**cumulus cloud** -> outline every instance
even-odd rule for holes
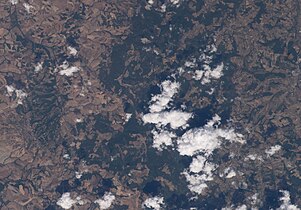
[[[191,191],[196,193],[201,194],[204,189],[208,187],[206,183],[208,181],[212,181],[213,179],[213,171],[216,169],[217,165],[208,161],[205,157],[198,155],[200,156],[195,157],[191,163],[188,169],[183,172],[183,174],[185,177],[188,183],[188,187]]]
[[[199,57],[198,59],[194,58],[192,58],[184,63],[184,66],[190,70],[191,69],[195,69],[194,72],[193,78],[196,80],[200,80],[203,85],[210,83],[213,80],[219,79],[223,76],[223,72],[224,66],[223,62],[220,63],[216,66],[213,65],[213,57],[217,50],[216,46],[213,43],[212,45],[208,45],[206,48]]]
[[[244,143],[243,136],[240,134],[235,132],[234,129],[227,129],[217,128],[207,126],[200,128],[192,129],[188,131],[181,137],[177,140],[178,146],[178,150],[181,155],[185,155],[192,156],[201,152],[206,154],[208,157],[216,149],[220,147],[222,140],[226,140],[231,142],[235,142]]]
[[[269,149],[265,150],[265,152],[267,155],[269,157],[273,155],[277,152],[281,150],[281,146],[279,145],[274,145],[276,146],[273,146]]]
[[[10,1],[12,5],[16,5],[18,2],[18,0],[10,0]]]
[[[77,54],[77,50],[74,48],[70,46],[67,47],[67,48],[69,52],[69,54],[75,56]]]
[[[38,72],[41,70],[42,70],[43,66],[42,67],[43,63],[39,63],[41,62],[37,63],[36,67],[35,65],[35,70],[33,71]]]
[[[244,160],[246,161],[249,160],[255,161],[256,160],[262,161],[263,160],[262,157],[256,154],[250,154],[246,157],[245,158]]]
[[[223,210],[247,210],[247,207],[244,203],[243,205],[235,207],[233,205],[230,207],[225,207],[221,209]]]
[[[223,72],[224,64],[222,63],[218,65],[218,66],[213,69],[212,70],[208,64],[205,65],[203,70],[196,70],[194,75],[193,78],[197,80],[201,80],[202,85],[210,83],[212,79],[219,79],[222,75],[223,77]]]
[[[94,201],[94,203],[97,203],[98,204],[100,209],[102,210],[107,209],[111,206],[115,199],[115,196],[110,192],[106,192],[103,197]]]
[[[34,7],[31,5],[27,3],[23,3],[23,5],[25,9],[29,14]]]
[[[219,128],[221,118],[216,114],[204,127],[191,129],[185,132],[182,136],[177,139],[177,149],[181,155],[194,156],[193,160],[188,169],[184,170],[183,173],[188,183],[188,187],[191,191],[196,193],[200,195],[207,186],[206,182],[213,180],[213,171],[218,167],[215,163],[210,162],[208,158],[212,155],[213,151],[220,147],[224,140],[232,142],[244,143],[243,135],[235,132],[234,129],[227,129]],[[226,178],[231,178],[236,175],[235,171],[230,169],[225,172]]]
[[[235,176],[236,176],[236,172],[232,169],[229,167],[225,169],[223,174],[221,175],[224,176],[226,177],[224,178],[231,178]]]
[[[59,74],[62,75],[69,76],[67,77],[74,76],[72,75],[80,70],[78,67],[74,66],[69,66],[69,64],[66,60],[64,63],[63,61],[63,64],[59,66],[58,71],[59,69]]]
[[[76,204],[83,205],[84,203],[78,195],[76,198],[77,199],[72,199],[70,195],[70,192],[65,192],[67,193],[62,194],[61,199],[60,197],[56,204],[62,208],[64,209],[68,209],[72,208],[72,206]]]
[[[242,205],[237,207],[236,210],[247,210],[247,206],[244,204]]]
[[[27,93],[22,90],[17,89],[11,85],[6,85],[7,92],[9,96],[13,96],[11,95],[16,94],[17,104],[23,104],[23,100],[27,97]]]
[[[159,150],[160,151],[162,151],[163,148],[166,148],[166,146],[171,146],[172,144],[172,139],[176,137],[176,136],[173,132],[165,131],[167,130],[158,131],[154,130],[152,131],[153,137],[153,147]]]
[[[143,207],[146,208],[144,207],[155,209],[153,210],[158,210],[162,209],[162,208],[164,205],[164,199],[163,197],[155,196],[156,197],[152,197],[147,199],[143,202]]]
[[[283,195],[280,199],[280,200],[282,203],[280,207],[276,209],[279,210],[300,210],[300,208],[299,208],[295,205],[294,205],[291,203],[290,194],[288,191],[284,190],[280,190],[280,191]]]
[[[184,127],[183,128],[187,126],[187,122],[192,116],[192,114],[190,113],[185,112],[177,110],[173,110],[171,111],[166,111],[155,113],[150,113],[143,115],[142,119],[144,122],[145,123],[150,123],[154,124],[158,127],[160,127],[170,125],[172,129],[176,129],[182,127]]]
[[[173,96],[178,92],[180,85],[180,83],[176,82],[172,82],[168,80],[165,81],[161,83],[163,84],[160,85],[162,93],[157,95],[153,96],[151,100],[151,104],[149,108],[151,113],[157,112],[161,112],[163,110],[167,108],[168,104],[172,99]]]
[[[144,114],[142,117],[143,122],[146,123],[154,124],[156,128],[152,130],[153,138],[153,147],[161,151],[162,149],[172,145],[172,139],[176,137],[173,131],[169,131],[168,124],[172,130],[174,130],[188,127],[187,121],[192,117],[193,114],[179,110],[168,110],[169,104],[172,100],[174,96],[178,91],[181,84],[177,82],[173,82],[169,80],[165,80],[160,84],[161,92],[162,93],[152,96],[149,107],[150,113]]]

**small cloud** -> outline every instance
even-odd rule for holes
[[[298,206],[292,204],[291,202],[290,195],[289,191],[284,190],[280,190],[280,191],[283,195],[280,199],[280,200],[282,203],[280,207],[276,209],[279,210],[300,210],[300,208],[296,207]]]
[[[74,75],[73,74],[79,71],[80,69],[78,67],[74,66],[69,66],[68,62],[66,61],[61,65],[59,67],[59,71],[60,69],[59,74],[61,75],[65,75],[69,77]]]
[[[250,154],[246,157],[245,158],[244,160],[246,161],[249,160],[255,161],[256,160],[262,161],[263,160],[262,157],[256,154]]]
[[[151,100],[151,104],[149,108],[151,113],[158,112],[159,112],[167,108],[169,102],[171,101],[173,96],[178,92],[180,85],[178,82],[172,82],[168,80],[165,81],[161,83],[163,84],[160,85],[162,93],[157,95],[153,96]]]
[[[163,197],[155,196],[156,197],[149,198],[144,201],[142,205],[143,205],[144,209],[145,207],[150,208],[155,210],[159,210],[163,208],[162,207],[164,206],[164,199]]]
[[[23,100],[27,97],[27,93],[22,90],[17,89],[11,85],[6,85],[6,89],[7,89],[8,96],[13,96],[13,94],[16,94],[17,104],[23,104]]]
[[[154,130],[152,131],[153,137],[153,147],[159,150],[160,151],[162,151],[163,148],[166,148],[166,146],[171,146],[172,144],[172,138],[174,138],[177,136],[173,133],[168,131],[162,130],[164,131],[158,131]]]
[[[273,155],[277,152],[281,150],[281,146],[279,145],[274,145],[276,146],[273,146],[269,149],[265,150],[265,152],[267,155],[269,157]]]
[[[237,207],[236,210],[247,210],[247,206],[244,204],[242,205]]]
[[[132,114],[130,113],[126,113],[125,120],[125,122],[128,122],[132,116]]]
[[[6,85],[7,92],[9,96],[13,96],[11,95],[14,93],[16,89],[11,85]]]
[[[27,3],[23,3],[23,5],[25,9],[29,14],[33,8],[34,9],[35,8],[31,5]]]
[[[213,44],[211,45],[207,45],[207,46],[203,53],[199,56],[198,60],[200,64],[197,63],[195,59],[190,60],[185,62],[184,66],[191,69],[196,69],[194,72],[193,78],[200,81],[204,85],[209,83],[213,80],[217,80],[223,76],[224,65],[223,61],[216,66],[212,65],[214,56],[217,50],[216,46]]]
[[[10,1],[12,5],[16,5],[18,2],[18,0],[10,0]]]
[[[184,66],[189,68],[193,68],[197,67],[196,58],[192,58],[190,61],[186,61],[184,64]]]
[[[169,111],[154,113],[150,113],[143,115],[142,119],[144,122],[145,123],[149,123],[154,124],[158,127],[160,127],[170,125],[172,129],[183,128],[187,127],[189,125],[187,124],[188,120],[192,117],[192,114],[190,113],[180,111],[176,110],[171,110],[173,111]]]
[[[78,51],[74,48],[70,46],[67,47],[67,48],[69,52],[69,54],[75,56],[76,55]]]
[[[69,209],[74,205],[79,202],[77,201],[79,200],[73,199],[70,197],[70,192],[66,192],[66,194],[65,192],[57,202],[56,204],[64,209]]]
[[[94,203],[97,203],[98,204],[100,209],[102,210],[107,209],[111,206],[115,199],[115,196],[110,192],[106,192],[103,197],[94,201]]]
[[[38,71],[42,70],[43,66],[42,68],[42,63],[38,63],[35,67],[34,71],[36,72],[40,72]]]
[[[226,176],[224,177],[229,179],[232,178],[236,176],[236,172],[232,169],[228,167],[228,168],[225,169],[222,175],[222,176]]]
[[[225,207],[221,209],[224,210],[247,210],[247,207],[244,203],[243,205],[235,207],[234,206],[234,205],[229,206],[231,207]]]
[[[64,154],[63,157],[65,159],[70,160],[71,159],[69,154]]]
[[[195,71],[195,75],[192,77],[196,80],[201,80],[202,85],[210,83],[212,79],[218,79],[223,76],[223,72],[224,64],[222,63],[216,67],[213,69],[207,64],[206,63],[203,67],[204,70],[197,70]]]
[[[183,136],[178,139],[178,150],[181,155],[186,155],[191,156],[197,154],[201,152],[205,153],[207,157],[208,156],[211,155],[214,150],[220,147],[221,144],[223,139],[232,142],[244,143],[243,137],[242,135],[235,132],[234,129],[226,129],[209,127],[206,127],[202,128],[192,129],[186,132]]]
[[[188,187],[193,193],[201,194],[207,186],[206,182],[213,180],[213,171],[218,167],[215,163],[210,162],[208,158],[213,154],[213,151],[219,148],[224,140],[231,142],[244,143],[243,136],[240,134],[235,132],[234,129],[225,129],[219,128],[221,118],[216,114],[204,127],[192,129],[185,132],[182,136],[177,139],[177,149],[181,155],[193,156],[197,155],[193,160],[188,169],[186,169],[183,173],[188,183]],[[235,171],[230,169],[226,171],[225,170],[226,178],[231,178],[236,175]]]
[[[188,183],[188,187],[190,191],[200,194],[201,194],[204,189],[208,187],[206,183],[208,181],[212,181],[213,179],[213,172],[217,167],[217,165],[208,161],[207,160],[206,158],[200,155],[196,157],[195,157],[191,163],[188,170],[185,170],[183,173]]]

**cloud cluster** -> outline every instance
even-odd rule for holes
[[[68,209],[72,208],[73,205],[78,204],[82,205],[84,204],[79,195],[78,197],[77,195],[76,199],[72,199],[70,195],[70,192],[65,192],[67,193],[62,194],[61,199],[60,197],[56,204],[62,208],[64,209]]]
[[[168,146],[172,146],[172,139],[177,137],[176,136],[173,132],[171,132],[164,130],[160,132],[154,130],[152,131],[153,137],[153,147],[161,151],[167,147]]]
[[[207,186],[206,182],[213,180],[213,171],[219,166],[209,161],[209,158],[212,154],[214,150],[219,149],[223,141],[228,141],[232,143],[244,143],[243,135],[235,132],[234,129],[227,129],[219,128],[221,118],[216,114],[204,127],[192,129],[185,132],[182,136],[177,139],[177,150],[179,151],[180,155],[193,156],[193,160],[188,169],[184,170],[183,174],[188,182],[189,183],[188,188],[193,192],[200,194]],[[228,170],[225,178],[231,178],[237,174],[233,170]]]
[[[300,208],[299,208],[295,205],[294,205],[291,203],[290,194],[288,191],[284,190],[280,190],[281,193],[283,193],[283,195],[280,199],[280,200],[282,203],[280,207],[276,209],[279,210],[300,210]]]
[[[114,201],[115,200],[115,196],[110,192],[106,192],[103,197],[94,201],[94,203],[97,203],[98,204],[100,209],[102,210],[110,208],[110,207]]]
[[[198,194],[201,194],[204,189],[208,187],[206,183],[208,181],[212,181],[213,179],[213,173],[212,173],[217,167],[217,165],[213,163],[209,162],[208,162],[206,158],[200,155],[194,157],[193,160],[190,165],[189,168],[184,171],[183,174],[188,182],[189,184],[188,186],[189,190]]]
[[[266,149],[265,152],[267,155],[269,157],[273,155],[277,152],[281,150],[281,146],[279,145],[274,145],[276,146],[272,146],[270,149]]]
[[[181,136],[177,136],[175,130],[187,128],[189,126],[187,122],[193,117],[192,113],[185,112],[181,110],[168,110],[168,105],[180,87],[179,83],[166,80],[161,85],[161,93],[152,97],[150,104],[150,113],[145,114],[141,117],[144,123],[154,124],[155,128],[152,130],[153,140],[153,147],[161,151],[169,146],[175,149],[177,149],[180,155],[192,156],[193,160],[188,169],[185,169],[182,174],[184,175],[188,183],[188,187],[193,193],[201,194],[202,192],[207,186],[206,182],[213,180],[213,170],[219,167],[209,161],[209,157],[212,155],[213,151],[221,147],[223,141],[228,141],[232,143],[236,142],[240,143],[244,143],[243,136],[240,134],[235,132],[235,130],[230,128],[219,128],[221,119],[217,114],[207,122],[205,126],[198,128],[189,129]],[[237,174],[233,171],[228,171],[225,178],[231,178]],[[185,64],[190,66],[194,64],[189,63]]]
[[[70,66],[68,62],[66,61],[64,62],[63,63],[63,64],[58,67],[57,70],[59,70],[59,74],[62,75],[69,76],[67,77],[74,76],[72,75],[80,70],[81,69],[75,66]]]
[[[13,96],[14,93],[16,95],[17,103],[18,104],[23,104],[23,100],[27,97],[27,92],[26,94],[23,90],[17,89],[11,85],[6,85],[7,94],[10,96]]]
[[[144,209],[145,207],[150,208],[151,208],[155,210],[159,210],[162,209],[163,205],[164,207],[164,199],[163,197],[155,196],[156,197],[152,197],[145,200],[142,205],[143,205]]]
[[[178,139],[178,150],[181,155],[185,155],[192,156],[201,152],[205,154],[207,157],[212,154],[212,153],[215,149],[219,148],[223,140],[227,140],[231,142],[236,142],[243,143],[242,135],[235,132],[234,129],[228,129],[214,128],[210,127],[212,128],[203,128],[193,129],[186,132],[182,137]]]
[[[156,95],[151,98],[151,104],[149,107],[150,112],[152,113],[156,112],[160,112],[165,109],[168,108],[168,105],[171,101],[174,95],[178,92],[180,85],[180,83],[176,82],[168,81],[170,80],[164,80],[160,86],[162,92],[161,93],[161,94]]]
[[[185,112],[177,110],[172,110],[170,111],[161,112],[155,113],[151,113],[145,114],[142,118],[145,124],[146,123],[156,124],[156,127],[161,128],[166,126],[169,125],[172,129],[183,128],[187,127],[187,122],[192,116],[192,114],[190,113]]]
[[[196,80],[200,80],[203,85],[210,83],[212,80],[216,80],[222,77],[223,75],[224,66],[223,62],[222,62],[217,65],[213,65],[213,57],[217,50],[216,46],[213,44],[209,45],[207,45],[206,48],[198,58],[192,58],[184,63],[184,66],[189,69],[194,69],[194,73],[193,78]]]
[[[162,93],[152,96],[150,103],[149,109],[150,113],[144,114],[142,117],[143,122],[146,123],[155,125],[155,129],[152,130],[153,138],[153,147],[157,149],[162,151],[162,149],[173,144],[173,140],[176,136],[173,131],[169,130],[175,130],[185,128],[189,125],[187,123],[193,114],[179,110],[169,110],[169,105],[173,98],[177,93],[180,87],[180,83],[175,81],[165,80],[160,84],[161,92]],[[170,126],[170,129],[167,127]]]

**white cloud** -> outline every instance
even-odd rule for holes
[[[6,85],[7,92],[9,96],[12,96],[14,92],[16,94],[17,104],[23,104],[23,100],[27,97],[27,93],[26,93],[22,90],[17,89],[11,85]]]
[[[74,73],[79,71],[80,69],[78,67],[74,66],[69,66],[68,62],[66,61],[64,62],[63,63],[63,64],[59,66],[59,71],[60,69],[59,73],[60,75],[73,76]]]
[[[221,209],[223,210],[247,210],[247,206],[244,204],[235,208],[232,204],[230,207],[225,207]]]
[[[172,4],[177,5],[180,1],[181,0],[170,0]]]
[[[221,63],[216,68],[212,69],[211,68],[208,64],[206,64],[203,66],[203,70],[197,70],[195,71],[195,75],[192,77],[196,80],[201,80],[202,85],[210,83],[212,79],[219,79],[222,75],[223,77],[223,71],[224,65],[225,64]]]
[[[75,175],[75,176],[78,180],[79,179],[81,178],[83,174],[81,172],[77,172],[76,170]]]
[[[221,144],[223,139],[227,140],[231,142],[236,142],[243,143],[242,135],[235,132],[234,129],[225,129],[209,127],[207,127],[202,128],[192,129],[186,132],[183,136],[178,139],[178,151],[179,151],[181,155],[186,155],[191,156],[199,153],[202,152],[206,154],[206,156],[209,156],[215,149],[219,148]]]
[[[206,182],[208,181],[212,181],[213,179],[213,171],[216,169],[217,165],[208,161],[207,161],[205,157],[198,155],[200,156],[195,157],[189,167],[189,169],[184,171],[183,174],[185,177],[188,183],[188,187],[191,191],[196,193],[201,194],[204,189],[208,187],[207,186]]]
[[[9,96],[12,96],[12,93],[16,90],[13,86],[9,85],[6,85],[7,92]]]
[[[261,201],[260,200],[258,197],[259,196],[258,193],[256,193],[250,197],[249,198],[248,200],[250,200],[250,204],[253,206],[252,209],[253,210],[257,210],[258,209],[257,206],[259,206]]]
[[[25,9],[29,14],[34,7],[31,5],[27,3],[23,3],[23,5]]]
[[[153,137],[153,147],[159,150],[160,151],[162,151],[163,148],[166,148],[166,146],[171,146],[172,144],[172,138],[174,138],[177,136],[174,133],[164,130],[158,132],[155,130],[152,131]]]
[[[126,117],[125,122],[128,122],[132,116],[132,114],[130,113],[126,113]]]
[[[273,155],[277,152],[281,150],[281,146],[280,145],[277,145],[273,146],[269,149],[265,150],[265,154],[266,153],[268,157]]]
[[[219,128],[221,118],[216,114],[204,127],[192,129],[185,132],[182,136],[177,139],[177,149],[181,155],[193,156],[197,155],[193,160],[188,169],[184,170],[183,174],[184,174],[188,183],[188,188],[193,192],[200,194],[207,186],[206,182],[213,180],[213,172],[218,166],[208,160],[213,151],[221,146],[223,139],[232,142],[244,143],[243,136],[235,132],[234,129],[225,129]],[[226,178],[230,178],[236,175],[236,173],[230,169],[226,171]]]
[[[101,210],[106,209],[108,209],[112,204],[115,199],[115,196],[110,192],[106,192],[104,196],[101,198],[94,201],[95,204],[96,202],[99,206]]]
[[[26,93],[22,90],[16,90],[17,99],[17,103],[19,104],[23,104],[23,100],[27,97],[27,93]]]
[[[69,159],[67,160],[71,159],[69,154],[64,154],[63,157],[65,159]]]
[[[276,209],[279,210],[300,210],[300,208],[299,208],[295,205],[291,204],[290,195],[291,194],[287,191],[285,190],[281,190],[279,191],[283,193],[283,197],[280,198],[280,200],[282,203],[280,207]]]
[[[178,91],[181,84],[177,82],[173,82],[169,80],[164,80],[160,85],[161,90],[161,94],[159,94],[152,96],[149,107],[150,113],[144,114],[142,117],[143,122],[146,123],[154,124],[156,128],[152,131],[153,137],[153,147],[161,151],[168,146],[172,146],[172,138],[175,138],[177,136],[172,132],[167,130],[167,126],[170,125],[171,129],[174,130],[181,128],[185,128],[188,126],[187,121],[192,117],[191,113],[184,112],[180,110],[175,110],[167,111],[169,103],[171,102],[174,96]]]
[[[247,206],[244,204],[242,205],[237,207],[236,210],[247,210]]]
[[[215,68],[212,64],[213,62],[213,56],[216,52],[217,50],[216,46],[213,44],[211,45],[207,45],[206,49],[205,49],[199,57],[198,61],[203,64],[199,65],[198,65],[195,58],[191,60],[185,62],[184,66],[190,69],[195,69],[194,72],[193,78],[196,80],[200,80],[203,85],[210,83],[212,80],[216,80],[222,77],[223,75],[224,64],[223,62],[219,63]]]
[[[171,110],[173,111],[167,111],[155,113],[150,113],[143,115],[142,119],[144,122],[145,123],[150,123],[154,124],[158,127],[166,126],[169,124],[173,130],[181,127],[184,128],[188,126],[187,123],[187,122],[192,116],[192,114],[190,113],[180,111],[176,110]]]
[[[153,3],[154,5],[154,1],[152,0],[148,0],[148,4],[152,5]]]
[[[184,64],[184,66],[191,68],[197,67],[196,58],[192,58],[191,61],[186,61]]]
[[[162,197],[157,196],[150,198],[146,199],[143,203],[143,207],[151,208],[155,210],[159,210],[162,209],[162,208],[164,204],[164,198]]]
[[[18,2],[18,0],[10,0],[11,4],[16,5]]]
[[[231,178],[235,176],[236,176],[236,172],[232,169],[228,167],[228,169],[227,167],[224,171],[224,174],[226,178]]]
[[[70,46],[67,47],[67,48],[69,52],[69,54],[75,56],[77,54],[77,50],[74,48]]]
[[[262,157],[256,154],[250,154],[246,157],[245,158],[244,160],[246,161],[249,160],[255,161],[253,160],[257,160],[262,161]]]
[[[35,67],[35,70],[33,71],[38,72],[41,70],[42,70],[42,63],[38,63]]]
[[[57,202],[56,204],[64,209],[69,209],[75,204],[79,201],[77,200],[75,200],[70,197],[70,192],[66,192],[66,194],[65,192]]]
[[[151,102],[152,103],[149,108],[151,113],[158,112],[159,112],[167,108],[168,104],[172,99],[173,96],[178,92],[180,85],[180,83],[176,82],[172,82],[168,80],[165,81],[161,83],[163,84],[160,85],[162,93],[154,96],[152,97]]]

